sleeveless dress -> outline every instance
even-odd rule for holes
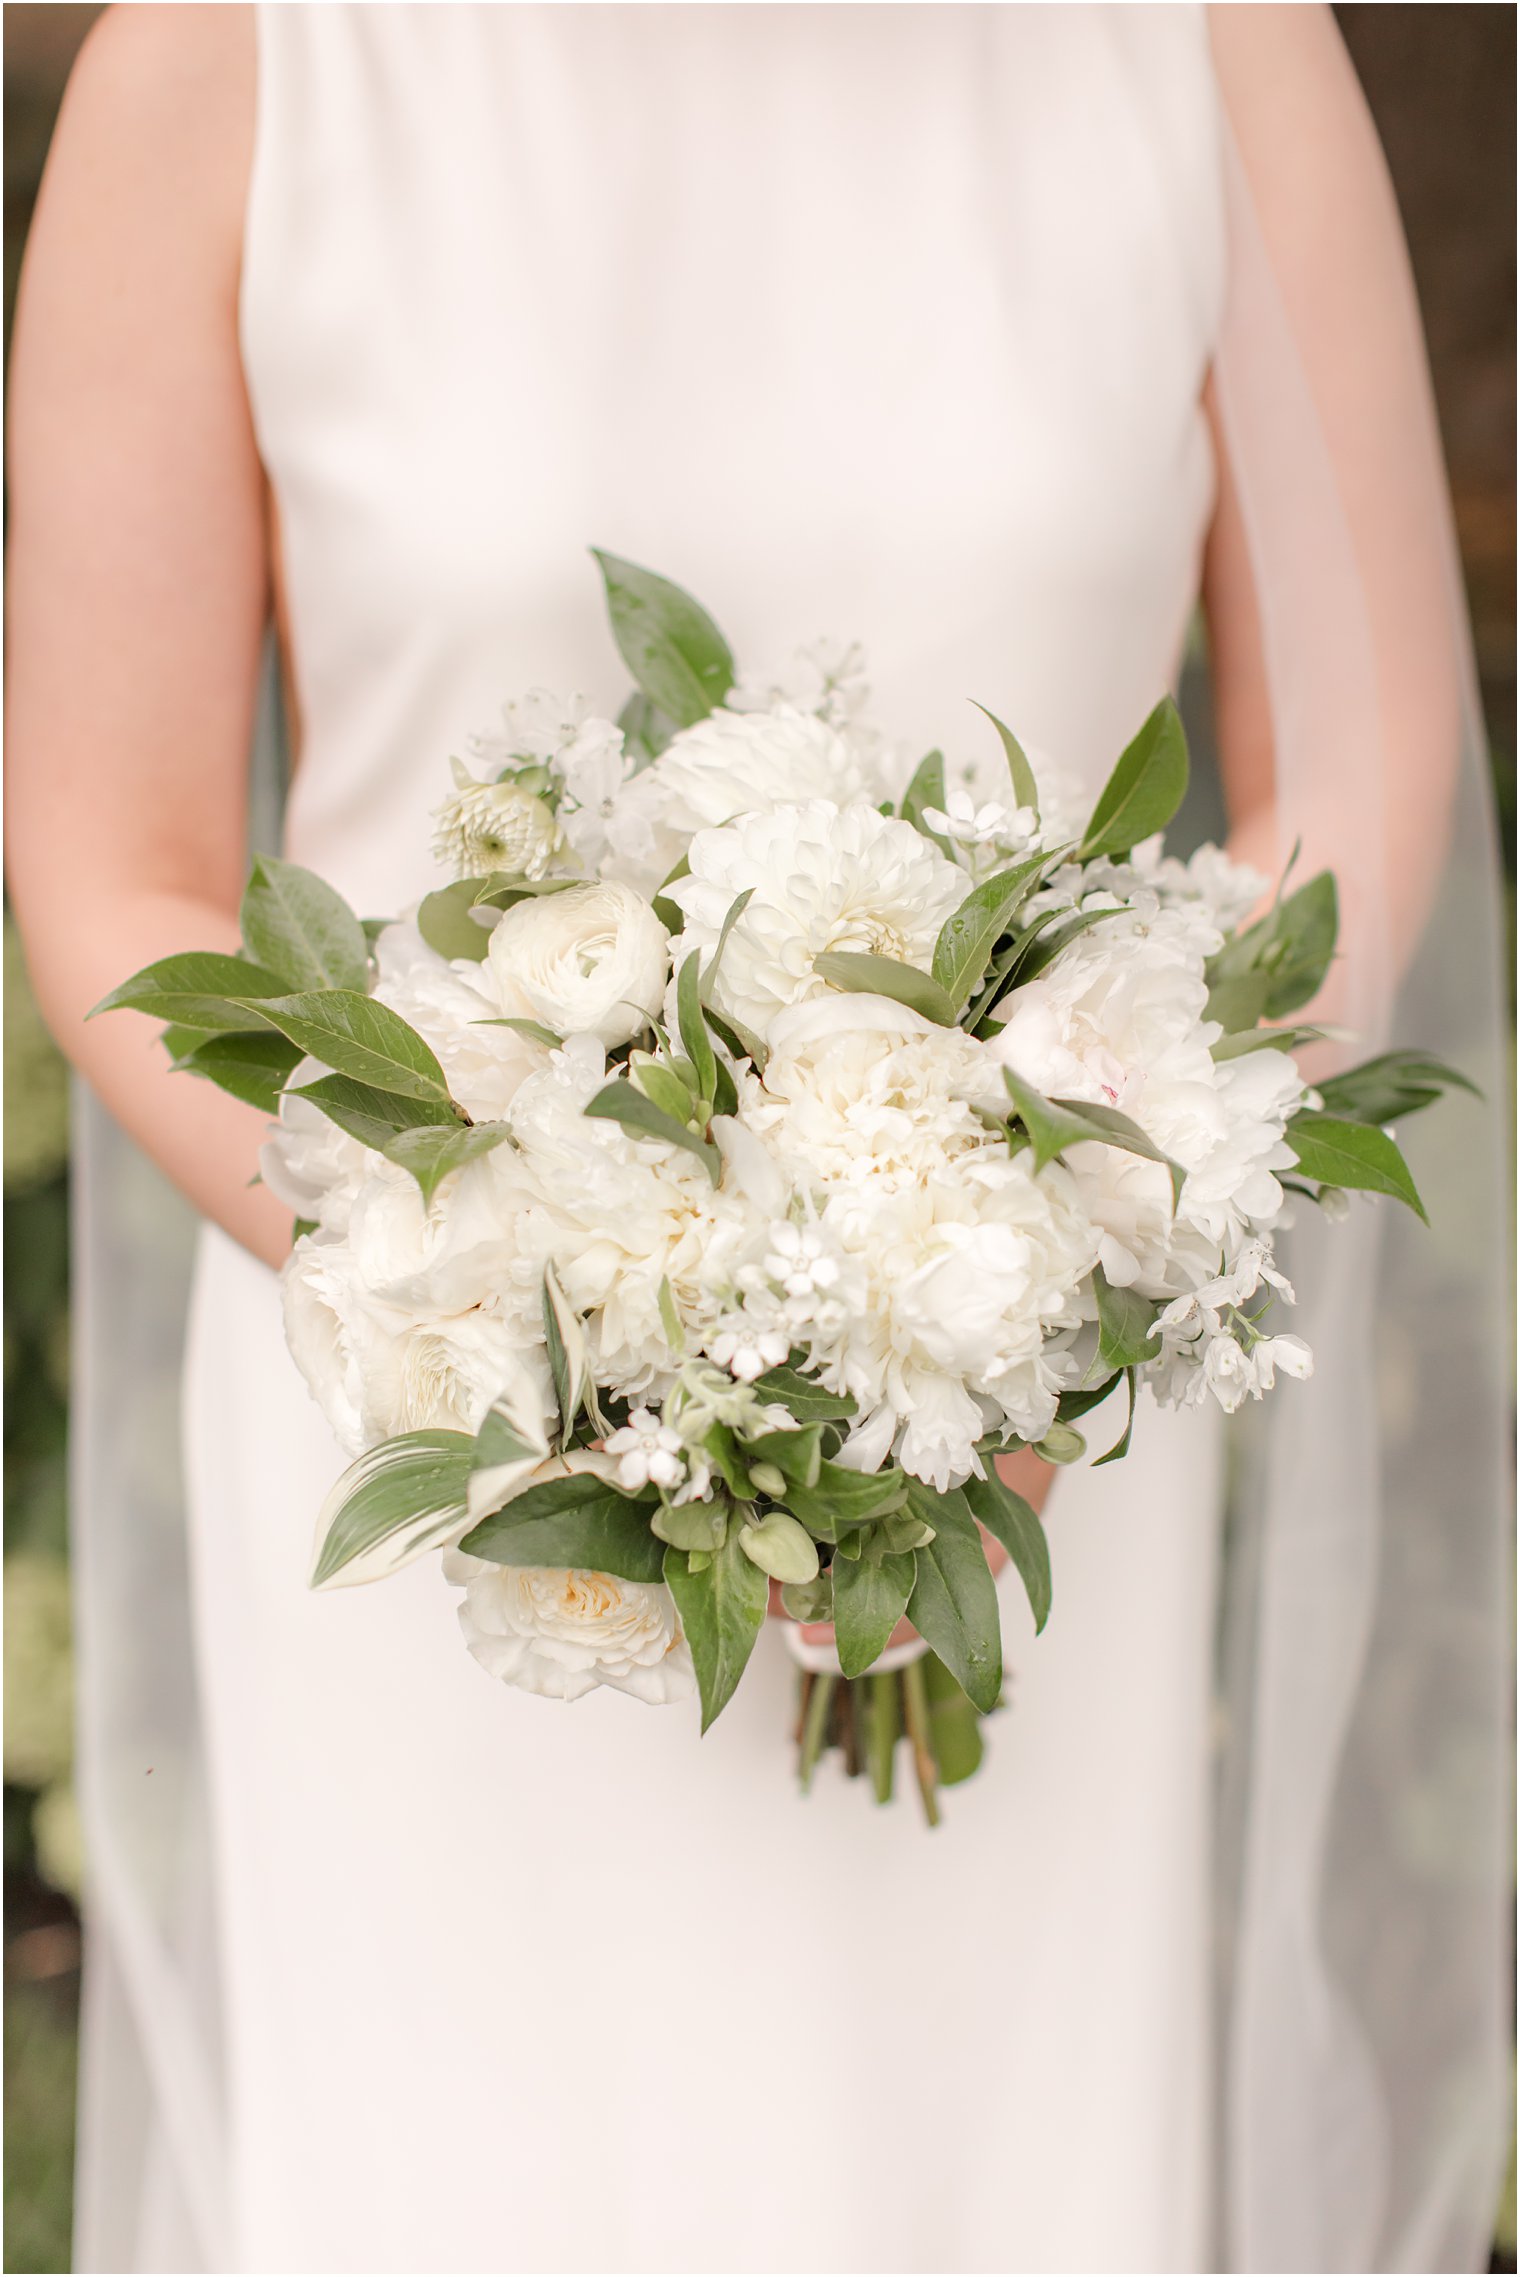
[[[973,695],[1093,789],[1179,666],[1215,480],[1201,401],[1224,281],[1216,110],[1201,9],[1179,7],[308,5],[259,8],[258,120],[241,309],[247,380],[280,524],[302,745],[287,817],[288,851],[378,916],[434,885],[426,827],[452,752],[528,685],[580,690],[605,709],[626,695],[588,545],[651,564],[706,601],[743,664],[768,671],[823,632],[865,643],[882,721],[904,743],[982,749]],[[938,1833],[828,1772],[800,1798],[788,1738],[792,1672],[774,1624],[716,1729],[605,1690],[570,1708],[494,1686],[467,1657],[434,1559],[376,1588],[314,1598],[303,1585],[314,1515],[344,1461],[284,1349],[276,1279],[212,1230],[202,1237],[190,1332],[185,1415],[197,1649],[211,1770],[230,2172],[225,2266],[254,2271],[1126,2271],[1209,2266],[1209,1714],[1220,1442],[1202,1419],[1146,1411],[1126,1463],[1061,1476],[1050,1509],[1055,1615],[1037,1643],[1016,1584],[1002,1591],[1012,1703]]]

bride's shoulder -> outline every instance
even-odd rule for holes
[[[255,8],[245,5],[192,6],[135,0],[108,7],[87,35],[70,74],[49,158],[48,174],[75,176],[81,189],[140,208],[160,200],[176,202],[188,227],[199,221],[209,231],[229,222],[240,228],[253,142],[256,75]]]

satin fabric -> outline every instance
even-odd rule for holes
[[[625,692],[588,544],[674,575],[713,608],[743,664],[771,672],[818,632],[865,642],[883,723],[912,750],[945,743],[955,769],[992,756],[975,696],[1092,790],[1177,670],[1215,481],[1200,398],[1218,324],[1223,260],[1217,123],[1201,11],[1170,8],[317,6],[259,8],[259,93],[240,320],[253,412],[278,511],[302,737],[286,849],[378,916],[435,884],[425,824],[453,751],[510,695],[543,683],[616,707]],[[330,1599],[303,1589],[311,1526],[342,1459],[284,1348],[274,1278],[212,1231],[201,1242],[186,1370],[186,1436],[197,1657],[208,1745],[226,2089],[225,2266],[257,2271],[1182,2270],[1204,2266],[1208,2212],[1208,1772],[1219,1438],[1206,1419],[1144,1412],[1128,1462],[1062,1477],[1050,1513],[1056,1612],[1037,1642],[1016,1585],[1003,1590],[1011,1705],[936,1834],[827,1771],[804,1802],[791,1777],[788,1662],[769,1631],[738,1699],[705,1740],[688,1709],[650,1710],[608,1691],[569,1708],[496,1687],[465,1655],[436,1564]]]

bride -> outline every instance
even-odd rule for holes
[[[235,948],[261,650],[274,624],[292,756],[284,844],[367,914],[405,905],[435,882],[414,821],[444,759],[532,683],[619,700],[588,543],[651,563],[712,600],[743,657],[778,673],[805,632],[860,639],[891,734],[920,749],[962,695],[986,702],[1090,791],[1177,669],[1196,605],[1207,623],[1231,850],[1264,871],[1333,862],[1348,888],[1336,1014],[1376,1045],[1402,975],[1400,1030],[1495,1078],[1489,854],[1459,787],[1466,657],[1412,291],[1375,138],[1328,12],[1312,6],[315,6],[114,8],[89,39],[67,94],[21,287],[11,416],[11,887],[42,1003],[93,1093],[203,1217],[184,1346],[184,1519],[167,1525],[158,1383],[175,1233],[141,1167],[85,1121],[76,1529],[91,1895],[78,2266],[247,2271],[1148,2271],[1477,2267],[1501,2131],[1498,1462],[1483,1420],[1484,1120],[1447,1122],[1436,1234],[1374,1233],[1370,1212],[1300,1269],[1320,1369],[1237,1476],[1223,1540],[1224,1435],[1198,1416],[1153,1415],[1125,1466],[1063,1475],[1048,1507],[1061,1619],[1040,1643],[1006,1597],[1013,1708],[941,1833],[835,1793],[799,1805],[777,1737],[788,1670],[778,1631],[713,1735],[604,1691],[573,1711],[483,1683],[440,1617],[431,1563],[374,1592],[314,1600],[302,1587],[309,1526],[342,1460],[283,1348],[277,1278],[292,1218],[255,1172],[262,1120],[209,1086],[178,1083],[141,1023],[83,1020],[123,975],[172,950]],[[1366,1358],[1375,1340],[1404,1372],[1380,1423]]]

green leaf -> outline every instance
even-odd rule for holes
[[[467,1126],[434,1124],[410,1128],[392,1136],[383,1149],[385,1157],[411,1173],[420,1188],[425,1206],[431,1203],[442,1180],[471,1161],[480,1158],[511,1137],[508,1125],[501,1122]]]
[[[337,1075],[329,1075],[297,1088],[294,1095],[311,1100],[330,1120],[362,1144],[382,1154],[397,1133],[421,1127],[460,1128],[451,1106],[444,1102],[409,1098]]]
[[[1314,1026],[1287,1026],[1283,1027],[1256,1027],[1223,1036],[1211,1048],[1211,1057],[1217,1063],[1224,1063],[1268,1047],[1291,1053],[1301,1045],[1322,1039],[1326,1031]]]
[[[1310,1000],[1322,987],[1334,954],[1338,930],[1338,898],[1333,874],[1324,871],[1282,902],[1275,914],[1271,967],[1272,977],[1264,1008],[1268,1018],[1279,1019]]]
[[[1188,783],[1188,754],[1184,730],[1174,702],[1168,695],[1157,705],[1121,755],[1095,807],[1078,855],[1085,862],[1101,855],[1120,856],[1170,823],[1182,801]]]
[[[702,1005],[710,1008],[713,990],[727,944],[734,928],[752,900],[756,889],[751,887],[737,895],[726,912],[712,953],[701,973],[700,994]]]
[[[702,974],[699,954],[687,955],[680,968],[677,983],[677,1003],[678,1025],[683,1046],[695,1070],[700,1098],[710,1103],[714,1100],[717,1084],[716,1059],[701,1006],[700,993]]]
[[[651,1054],[631,1053],[627,1066],[628,1080],[663,1113],[685,1128],[690,1126],[696,1104],[692,1088],[672,1064]]]
[[[834,1566],[833,1615],[839,1659],[845,1676],[852,1679],[863,1674],[879,1657],[906,1610],[916,1577],[913,1552],[841,1562]]]
[[[722,1155],[717,1147],[662,1110],[626,1080],[617,1079],[605,1086],[582,1110],[587,1117],[615,1120],[635,1135],[651,1137],[679,1147],[695,1156],[704,1165],[715,1188],[722,1176]]]
[[[1071,1391],[1060,1394],[1057,1405],[1057,1419],[1062,1422],[1073,1422],[1090,1412],[1109,1397],[1121,1380],[1120,1374],[1116,1373],[1096,1388]]]
[[[377,1089],[412,1098],[449,1103],[448,1087],[438,1060],[423,1038],[389,1007],[357,992],[333,990],[274,997],[261,1006],[270,1022],[302,1049],[337,1072]]]
[[[468,1024],[499,1026],[515,1031],[551,1049],[558,1049],[562,1047],[564,1039],[545,1024],[529,1018],[516,1016],[502,1016],[473,1021]]]
[[[255,1005],[264,998],[281,999],[287,986],[282,979],[245,959],[217,952],[186,952],[156,961],[121,984],[95,1005],[89,1017],[115,1009],[134,1009],[173,1025],[214,1033],[261,1030],[270,1024]]]
[[[677,585],[633,563],[597,549],[592,549],[604,578],[609,614],[615,641],[640,690],[680,729],[695,724],[723,703],[734,683],[734,660],[717,626],[702,608]]]
[[[900,818],[909,823],[950,859],[954,860],[953,849],[947,839],[929,828],[924,819],[926,808],[945,812],[946,790],[943,753],[933,749],[918,765],[903,796],[900,808]]]
[[[1018,741],[1004,723],[986,707],[972,699],[974,706],[987,717],[998,733],[1008,766],[1016,807],[1033,809],[1038,817],[1039,810],[1038,788],[1030,762]]]
[[[727,1537],[701,1570],[692,1570],[690,1554],[669,1547],[664,1553],[663,1577],[670,1588],[693,1659],[702,1705],[702,1731],[706,1733],[736,1689],[765,1619],[769,1597],[768,1576],[744,1554],[734,1528]]]
[[[909,1507],[934,1529],[934,1541],[914,1552],[915,1578],[907,1615],[956,1678],[976,1707],[988,1714],[997,1705],[1002,1683],[1002,1656],[996,1592],[978,1531],[963,1492],[956,1490],[942,1496],[914,1481],[909,1490]]]
[[[1427,1214],[1404,1159],[1395,1142],[1380,1128],[1303,1109],[1288,1122],[1284,1135],[1306,1175],[1326,1185],[1381,1193],[1401,1200],[1428,1224]]]
[[[343,898],[320,876],[295,864],[266,855],[255,856],[239,913],[242,938],[250,956],[263,968],[279,976],[289,988],[299,990],[342,989],[365,993],[368,983],[368,951],[362,924]]]
[[[1449,1088],[1459,1088],[1480,1097],[1479,1087],[1458,1070],[1422,1051],[1406,1049],[1383,1054],[1316,1085],[1326,1113],[1351,1121],[1382,1125],[1433,1104]]]
[[[1160,1348],[1150,1335],[1160,1307],[1156,1301],[1140,1296],[1134,1289],[1113,1287],[1100,1267],[1095,1267],[1093,1276],[1099,1316],[1098,1364],[1110,1369],[1125,1369],[1156,1358]]]
[[[176,1058],[176,1070],[204,1077],[237,1098],[271,1115],[277,1114],[283,1085],[302,1057],[297,1047],[271,1029],[255,1033],[234,1033],[198,1040],[194,1047]]]
[[[1323,871],[1242,933],[1231,937],[1205,968],[1211,986],[1206,1015],[1221,1022],[1229,1032],[1248,1030],[1261,1018],[1279,1019],[1313,997],[1322,985],[1332,959],[1338,930],[1338,908],[1334,876]]]
[[[1048,1543],[1040,1518],[1027,1500],[1013,1491],[991,1466],[986,1478],[968,1480],[961,1490],[974,1517],[1003,1546],[1022,1580],[1033,1614],[1037,1634],[1042,1631],[1049,1616],[1051,1601],[1051,1576]]]
[[[1102,1456],[1095,1459],[1092,1467],[1096,1468],[1124,1458],[1129,1453],[1135,1417],[1135,1373],[1132,1365],[1123,1371],[1128,1393],[1128,1409],[1126,1422],[1120,1439]]]
[[[821,1447],[822,1425],[815,1421],[796,1431],[778,1430],[763,1433],[747,1442],[746,1453],[749,1460],[768,1462],[780,1470],[786,1479],[808,1489],[816,1488],[822,1460]]]
[[[1048,1099],[1023,1082],[1010,1068],[1003,1068],[1006,1088],[1032,1143],[1036,1172],[1071,1145],[1082,1143],[1104,1143],[1157,1163],[1168,1169],[1175,1208],[1186,1174],[1182,1167],[1165,1155],[1133,1120],[1104,1104],[1062,1099]]]
[[[474,1445],[465,1433],[427,1429],[393,1438],[361,1455],[340,1478],[318,1516],[318,1549],[310,1587],[343,1586],[380,1578],[448,1539],[464,1521],[466,1488]]]
[[[857,1404],[851,1395],[834,1393],[787,1364],[768,1371],[756,1380],[752,1388],[761,1400],[784,1405],[799,1422],[822,1422],[852,1418],[857,1413]]]
[[[820,1463],[817,1480],[811,1488],[789,1481],[785,1504],[817,1538],[834,1544],[843,1532],[866,1524],[890,1509],[901,1505],[908,1481],[896,1469],[878,1473],[863,1473],[827,1461]]]
[[[957,1007],[940,984],[918,968],[891,957],[867,953],[823,951],[813,959],[813,970],[839,989],[882,996],[909,1007],[937,1025],[955,1026]]]
[[[938,1656],[930,1652],[921,1661],[929,1714],[929,1734],[941,1787],[961,1783],[975,1773],[983,1760],[984,1748],[981,1728],[982,1718]]]
[[[541,1315],[559,1419],[562,1442],[568,1442],[591,1387],[586,1358],[584,1330],[561,1285],[552,1263],[545,1267],[541,1295]]]
[[[623,733],[625,746],[634,756],[636,773],[662,753],[674,731],[672,724],[641,691],[630,697],[619,713],[616,724]]]
[[[564,1568],[606,1573],[634,1582],[657,1583],[663,1578],[665,1547],[650,1530],[650,1502],[638,1502],[595,1475],[579,1473],[529,1487],[469,1531],[459,1546],[466,1553],[503,1566]]]
[[[480,897],[485,879],[465,878],[428,894],[419,905],[416,922],[422,938],[436,953],[448,959],[484,960],[488,952],[492,929],[469,914],[482,904]]]
[[[997,942],[1007,930],[1014,914],[1046,862],[1042,854],[989,878],[974,890],[944,924],[935,945],[932,963],[933,977],[946,994],[957,1012],[980,986]]]

